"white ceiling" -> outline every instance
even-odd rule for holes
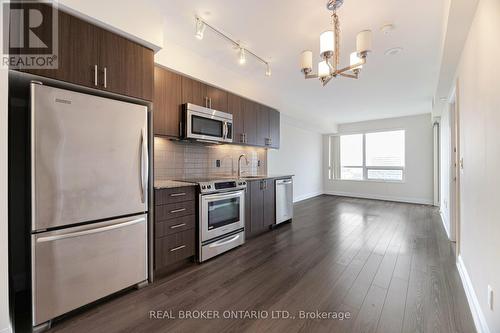
[[[438,81],[443,33],[444,0],[426,0],[422,1],[406,0],[346,0],[339,12],[341,23],[341,63],[347,64],[350,51],[354,51],[356,32],[367,28],[373,30],[373,49],[358,81],[343,78],[330,82],[325,88],[316,80],[304,80],[299,69],[299,55],[303,49],[312,49],[316,58],[319,51],[319,34],[329,28],[330,12],[325,9],[326,0],[250,1],[218,0],[152,0],[165,17],[164,32],[165,40],[163,52],[169,57],[182,57],[183,66],[166,65],[173,68],[253,99],[258,100],[275,107],[284,113],[313,125],[324,132],[330,132],[339,123],[376,119],[431,112],[432,97]],[[264,76],[265,67],[250,57],[245,66],[238,65],[236,50],[207,30],[201,42],[194,37],[196,13],[212,25],[245,44],[250,50],[271,61],[273,74],[270,78]],[[393,23],[397,29],[387,36],[378,29],[385,23]],[[401,47],[405,50],[397,56],[385,56],[383,51],[392,47]]]

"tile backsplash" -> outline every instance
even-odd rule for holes
[[[184,179],[204,177],[236,175],[238,170],[238,159],[241,154],[245,154],[248,160],[248,166],[242,158],[242,170],[244,175],[259,175],[267,173],[267,152],[266,148],[249,147],[233,145],[207,145],[203,144],[179,141],[175,141],[160,137],[155,137],[154,142],[154,164],[155,180],[161,180]],[[217,160],[220,160],[220,167],[217,167]]]

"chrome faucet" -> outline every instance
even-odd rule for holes
[[[239,156],[238,163],[238,178],[241,178],[242,171],[241,170],[241,161],[242,157],[245,159],[246,163],[247,166],[249,163],[247,158],[245,154],[243,154]]]

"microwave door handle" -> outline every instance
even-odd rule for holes
[[[228,122],[224,122],[223,125],[223,138],[224,140],[227,139],[228,130],[227,123]]]

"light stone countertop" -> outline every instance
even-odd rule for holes
[[[165,189],[182,187],[191,186],[197,186],[197,184],[193,183],[180,181],[170,180],[159,180],[154,182],[154,188],[157,189]]]

